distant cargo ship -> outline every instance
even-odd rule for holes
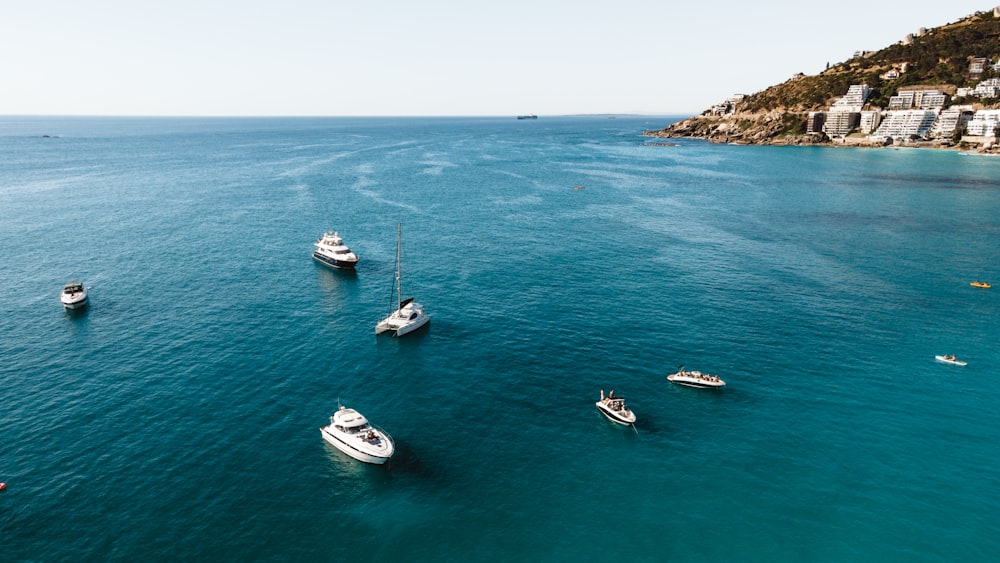
[[[537,119],[537,115],[533,114],[528,114],[526,115],[519,115],[518,114],[517,119],[521,120],[524,119]]]

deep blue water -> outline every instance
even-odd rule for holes
[[[109,560],[516,560],[839,561],[989,561],[1000,553],[998,290],[970,289],[971,280],[1000,281],[1000,160],[943,151],[721,146],[686,140],[673,147],[645,146],[640,131],[669,124],[669,117],[542,117],[532,122],[510,118],[304,119],[0,118],[0,482],[0,560]],[[319,431],[340,398],[393,435],[399,451],[387,467],[364,466],[323,443]],[[404,291],[424,304],[433,318],[428,330],[400,339],[373,335],[374,324],[386,311],[393,276],[396,222],[402,223]],[[362,258],[355,274],[326,270],[310,259],[313,240],[333,227]],[[593,406],[600,391],[614,388],[638,413],[637,431],[604,420]],[[679,365],[719,374],[729,385],[721,393],[673,386],[664,377]],[[90,309],[69,315],[58,304],[59,288],[73,277],[92,287]],[[970,362],[965,368],[940,365],[932,357],[947,352]]]

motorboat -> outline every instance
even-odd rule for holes
[[[600,394],[601,398],[596,404],[599,411],[610,420],[616,423],[624,425],[631,425],[635,423],[636,419],[636,415],[626,406],[624,398],[615,396],[613,389],[606,398],[602,389]]]
[[[956,356],[952,354],[953,355],[936,355],[935,359],[940,362],[952,365],[962,366],[966,366],[967,362],[956,359]]]
[[[320,429],[325,440],[346,454],[362,462],[377,464],[383,464],[391,458],[394,452],[394,443],[391,437],[383,430],[371,425],[363,415],[353,409],[340,405],[338,400],[338,409],[330,418],[330,424]]]
[[[314,245],[316,248],[312,255],[315,260],[326,266],[337,269],[347,269],[351,270],[355,269],[358,259],[357,255],[348,248],[344,243],[338,232],[334,231],[328,231],[318,239]]]
[[[537,119],[537,115],[533,114],[526,114],[522,115],[518,115],[516,119],[520,120],[532,119],[531,120]]]
[[[989,283],[980,281],[975,281],[970,283],[970,286],[978,288],[989,288],[993,287]]]
[[[86,289],[81,282],[71,281],[64,286],[60,295],[60,299],[65,309],[80,309],[86,307],[88,303],[88,297]]]
[[[716,375],[704,374],[699,371],[692,371],[684,370],[684,366],[680,366],[677,372],[668,375],[667,379],[672,382],[682,385],[698,388],[721,388],[727,384]]]
[[[401,299],[401,282],[401,225],[397,227],[397,265],[392,294],[390,298],[395,297],[395,303],[390,303],[391,313],[376,324],[375,333],[380,334],[390,332],[397,336],[402,336],[423,327],[429,322],[430,318],[425,312],[422,305],[414,301],[414,298]]]

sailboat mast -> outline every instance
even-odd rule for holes
[[[397,312],[401,307],[402,298],[401,283],[401,223],[397,223],[397,268],[396,272],[397,294]]]

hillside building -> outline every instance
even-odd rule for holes
[[[744,100],[746,96],[745,94],[737,94],[727,99],[723,102],[712,106],[711,111],[712,115],[730,115],[734,113],[738,104]]]
[[[806,133],[817,135],[823,132],[823,127],[825,123],[826,112],[817,112],[809,112],[806,125]]]
[[[998,125],[1000,127],[1000,110],[996,109],[991,109],[987,110],[977,110],[966,126],[966,130],[967,134],[973,136],[996,137]]]
[[[890,96],[888,110],[898,110],[918,108],[919,109],[938,109],[943,108],[947,101],[947,94],[939,90],[910,90],[898,92],[895,96]]]
[[[881,122],[882,112],[879,110],[860,111],[860,122],[858,128],[859,132],[866,134],[870,134],[877,129]]]
[[[961,106],[953,106],[941,111],[931,128],[928,134],[928,138],[939,139],[947,139],[953,136],[956,131],[966,127],[973,114],[972,106],[963,105]]]
[[[823,126],[823,131],[831,138],[841,138],[846,136],[854,129],[860,125],[860,112],[850,111],[831,111],[827,113],[825,122]]]
[[[990,61],[986,58],[977,57],[972,59],[970,62],[968,71],[970,79],[977,79],[982,75]]]
[[[866,101],[872,92],[871,88],[866,84],[851,85],[844,96],[836,100],[831,108],[831,112],[836,111],[847,111],[860,112]]]
[[[966,87],[958,88],[956,92],[956,96],[961,97],[970,97],[989,98],[1000,97],[1000,78],[991,78],[980,82],[974,87]]]
[[[1000,96],[1000,78],[992,78],[980,82],[973,91],[972,95],[982,98],[994,98]]]
[[[883,141],[887,139],[897,139],[906,140],[918,138],[925,139],[940,112],[935,109],[910,109],[906,110],[891,110],[887,112],[877,130],[868,137],[876,141]]]
[[[837,99],[826,114],[822,130],[829,138],[837,138],[845,136],[860,125],[861,117],[861,111],[867,99],[873,92],[867,84],[850,85],[846,95]]]

